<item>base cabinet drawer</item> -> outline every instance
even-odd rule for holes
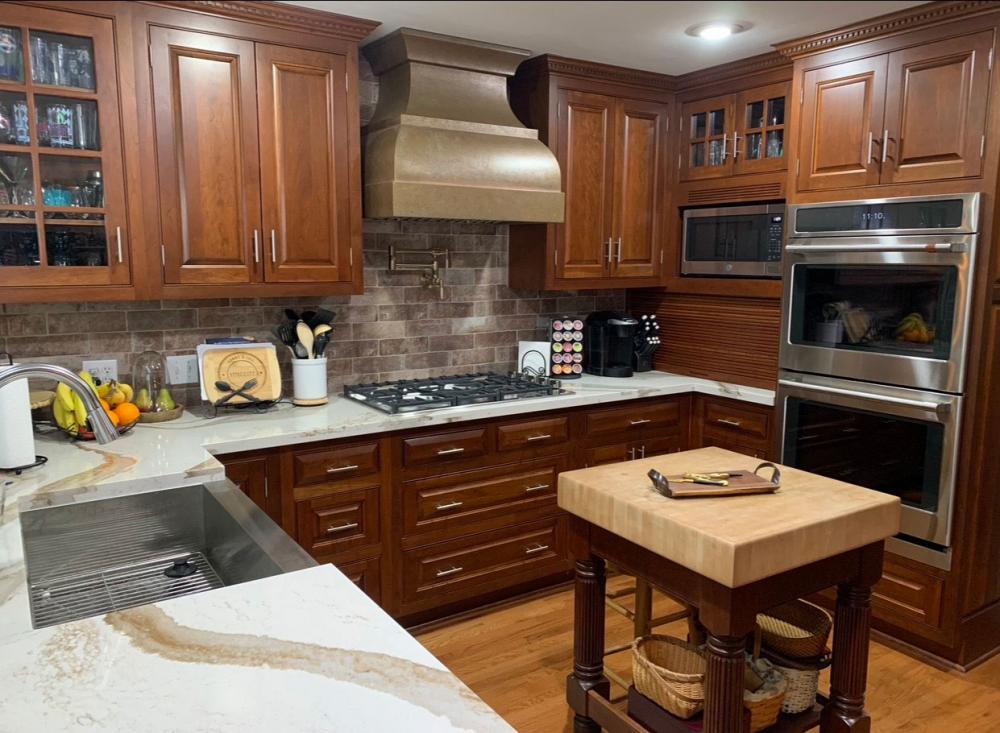
[[[563,443],[568,440],[569,432],[569,424],[567,416],[551,418],[521,421],[516,423],[497,426],[497,450],[503,452],[527,448],[535,448]]]
[[[596,411],[586,414],[586,435],[609,434],[617,434],[625,437],[647,430],[660,431],[671,426],[680,426],[681,418],[681,406],[677,400],[668,400],[648,404]]]
[[[339,491],[295,503],[296,523],[299,545],[318,558],[324,558],[344,551],[377,544],[380,536],[380,503],[378,486],[368,488]]]
[[[381,589],[380,562],[378,558],[345,563],[335,563],[336,567],[371,598],[378,604],[381,600]]]
[[[481,427],[464,430],[435,434],[416,436],[403,439],[403,464],[408,467],[430,464],[445,464],[484,455],[488,452],[487,428]]]
[[[312,450],[299,450],[294,453],[292,458],[294,486],[304,486],[333,481],[343,481],[361,476],[369,476],[380,471],[379,443],[373,442],[357,445],[329,447]]]
[[[898,625],[917,623],[936,628],[940,626],[944,586],[944,581],[931,573],[930,569],[907,566],[890,554],[886,554],[882,577],[873,589],[872,604],[875,615]]]
[[[467,538],[420,547],[403,553],[403,602],[409,612],[438,606],[563,571],[568,569],[564,517],[555,517],[544,521],[528,523]]]
[[[729,401],[706,400],[703,414],[704,428],[706,432],[717,432],[741,435],[752,440],[767,440],[769,433],[769,414],[759,411],[747,406],[734,404]]]

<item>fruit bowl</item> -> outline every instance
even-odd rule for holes
[[[86,441],[91,441],[95,439],[95,433],[86,426],[80,428],[75,426],[71,427],[63,427],[53,413],[52,423],[62,432],[77,440]],[[139,421],[136,420],[126,425],[120,425],[115,428],[120,436],[124,435],[132,430]]]
[[[140,412],[138,423],[158,423],[173,420],[179,418],[183,413],[184,409],[184,405],[177,404],[174,408],[167,410]]]

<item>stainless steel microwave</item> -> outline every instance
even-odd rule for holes
[[[768,204],[685,210],[683,218],[683,241],[681,271],[683,275],[699,275],[780,278],[785,216],[785,204]]]

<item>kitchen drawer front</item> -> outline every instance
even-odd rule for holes
[[[380,472],[380,460],[379,443],[374,442],[361,444],[328,447],[312,450],[298,450],[292,455],[294,486],[305,486],[333,481],[342,481],[361,476],[369,476]]]
[[[530,420],[497,426],[497,450],[503,452],[529,448],[536,448],[564,443],[568,440],[569,433],[568,418],[564,416],[550,418]]]
[[[872,603],[875,614],[887,621],[901,625],[916,623],[936,628],[940,628],[944,581],[940,578],[916,568],[912,568],[895,561],[893,556],[886,553],[882,577],[873,589]]]
[[[381,586],[380,562],[378,558],[335,564],[342,573],[378,604],[381,599],[380,584]]]
[[[627,460],[635,460],[670,453],[679,452],[682,448],[680,435],[655,438],[648,438],[632,441],[592,447],[585,450],[584,455],[584,464],[589,467],[619,462]]]
[[[704,403],[703,426],[706,433],[736,434],[744,436],[750,440],[762,440],[766,441],[769,435],[769,414],[765,412],[727,402],[708,400]]]
[[[380,512],[379,487],[363,489],[351,489],[296,502],[295,506],[298,541],[301,546],[316,557],[327,557],[344,551],[377,544],[380,537]]]
[[[438,477],[404,483],[404,531],[406,535],[441,532],[454,536],[492,528],[483,524],[498,526],[509,525],[516,512],[555,513],[558,466],[552,463],[528,468],[521,465],[510,466],[496,470],[471,472],[470,476],[456,475],[444,486]]]
[[[486,426],[469,429],[404,438],[402,442],[403,446],[403,464],[408,467],[432,464],[439,464],[443,465],[484,455],[488,452],[488,434]]]
[[[410,606],[410,610],[439,606],[483,593],[502,589],[526,581],[567,570],[565,527],[562,518],[553,518],[467,538],[423,546],[403,553],[403,603]]]
[[[676,400],[666,400],[661,402],[598,411],[589,413],[586,418],[586,435],[593,435],[614,433],[625,437],[650,429],[661,430],[672,427],[680,427],[681,417],[681,406]]]

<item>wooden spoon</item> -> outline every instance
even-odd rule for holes
[[[307,354],[306,358],[310,359],[314,358],[313,351],[314,336],[312,331],[303,321],[299,321],[296,326],[296,334],[300,343],[303,345]]]
[[[329,324],[319,324],[313,329],[313,333],[314,337],[318,337],[323,334],[332,331],[332,326]]]

